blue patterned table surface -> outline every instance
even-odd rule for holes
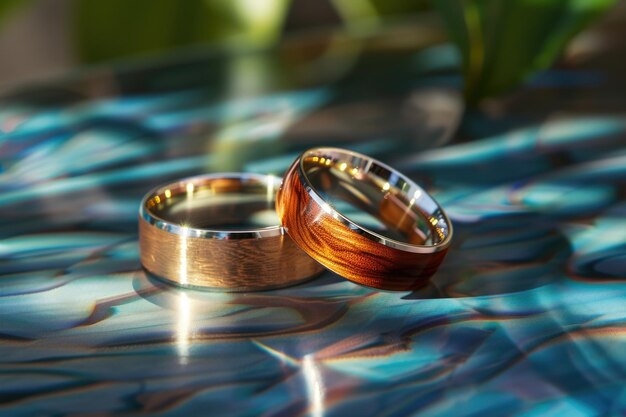
[[[626,128],[622,50],[608,47],[538,76],[516,93],[488,101],[478,110],[463,110],[456,56],[449,45],[415,41],[407,46],[406,34],[357,39],[335,34],[295,39],[272,51],[231,53],[195,51],[174,59],[94,68],[60,79],[5,93],[0,109],[0,415],[13,417],[51,415],[260,416],[616,416],[626,414]],[[413,293],[381,292],[356,285],[329,273],[304,285],[261,293],[226,294],[177,289],[148,279],[138,263],[137,212],[141,196],[154,185],[185,176],[219,171],[282,172],[301,150],[318,145],[340,146],[367,153],[397,167],[424,185],[447,209],[455,225],[455,241],[443,265],[428,287]]]

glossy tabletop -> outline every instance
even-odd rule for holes
[[[352,37],[340,33],[299,36],[270,51],[230,53],[195,49],[173,58],[98,67],[5,93],[0,103],[0,415],[13,417],[49,415],[266,416],[612,416],[626,413],[626,134],[623,46],[608,43],[534,78],[517,92],[485,102],[479,109],[464,108],[457,60],[452,47],[409,26],[371,37]],[[356,285],[329,272],[306,284],[266,292],[230,294],[179,289],[149,278],[138,264],[137,217],[141,196],[158,184],[201,173],[236,171],[282,174],[299,152],[313,146],[338,146],[366,153],[402,171],[428,190],[446,209],[455,226],[454,242],[443,264],[428,286],[413,292],[383,292]]]

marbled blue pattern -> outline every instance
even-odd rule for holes
[[[201,54],[135,67],[98,69],[3,96],[0,114],[0,415],[9,417],[109,415],[196,416],[524,416],[617,416],[626,414],[626,128],[623,75],[599,58],[589,67],[546,72],[515,94],[464,114],[454,56],[446,45],[408,52],[400,39],[343,39],[341,48],[319,56],[326,39],[303,40],[295,57],[292,43],[273,51],[237,55]],[[160,183],[192,174],[237,170],[281,173],[302,150],[315,145],[337,145],[368,153],[398,167],[429,189],[447,209],[455,224],[454,246],[430,286],[414,293],[381,292],[359,286],[328,273],[307,284],[269,292],[228,294],[178,289],[150,279],[140,268],[136,235],[137,209],[143,192]]]

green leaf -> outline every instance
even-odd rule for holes
[[[124,57],[157,53],[183,46],[224,40],[264,45],[272,41],[278,36],[289,0],[78,0],[74,0],[74,30],[76,46],[80,56],[85,62],[95,62]]]
[[[535,72],[550,66],[559,55],[571,39],[613,4],[616,0],[517,0],[513,1],[491,0],[433,0],[435,7],[442,17],[451,40],[457,45],[463,59],[463,70],[465,81],[465,96],[469,104],[473,104],[483,98],[504,92],[518,85]]]

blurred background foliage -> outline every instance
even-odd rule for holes
[[[267,45],[276,41],[280,33],[289,0],[131,0],[74,0],[76,45],[82,59],[86,62],[99,62],[120,57],[162,52],[176,48],[209,42],[222,41],[245,43],[253,47]]]
[[[3,0],[1,1],[0,2],[0,25],[1,25],[6,17],[10,15],[10,12],[14,9],[19,5],[25,1],[23,0]]]
[[[570,40],[614,4],[615,0],[385,0],[338,0],[312,1],[303,9],[304,0],[70,0],[73,49],[81,63],[91,64],[164,53],[179,49],[208,43],[245,46],[254,48],[271,46],[285,33],[285,18],[291,9],[299,7],[313,16],[316,8],[331,8],[337,19],[323,18],[314,23],[323,26],[341,25],[348,30],[375,30],[398,18],[434,12],[433,19],[439,19],[461,56],[466,101],[471,105],[486,97],[493,96],[510,90],[524,81],[536,71],[549,67],[558,57]],[[15,10],[28,6],[37,0],[0,0],[0,27]]]
[[[466,101],[473,103],[486,96],[495,95],[508,90],[522,82],[535,71],[548,68],[560,54],[570,40],[612,5],[615,0],[516,0],[512,1],[492,0],[433,0],[433,4],[442,17],[449,36],[462,54]]]

